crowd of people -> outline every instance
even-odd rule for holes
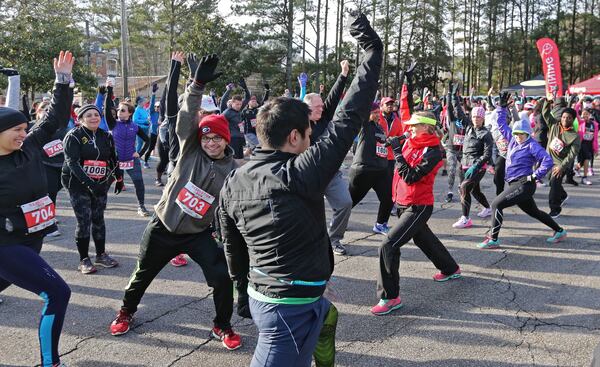
[[[59,236],[55,197],[64,186],[77,221],[73,240],[80,256],[78,269],[83,275],[119,265],[107,251],[104,213],[112,186],[116,195],[125,190],[124,171],[133,183],[140,217],[151,217],[140,239],[139,256],[115,319],[108,326],[112,336],[127,334],[148,285],[168,263],[174,266],[187,265],[186,255],[201,267],[208,285],[214,289],[215,318],[211,333],[230,351],[242,346],[242,338],[231,328],[235,288],[238,316],[252,319],[258,330],[258,340],[251,366],[310,365],[313,358],[318,366],[334,366],[337,311],[330,298],[335,255],[349,255],[342,241],[353,209],[373,188],[380,203],[371,232],[384,235],[380,246],[376,290],[379,300],[370,310],[373,315],[384,315],[401,308],[399,263],[401,247],[412,240],[439,271],[432,280],[444,282],[461,278],[461,267],[427,223],[433,213],[435,180],[447,178],[445,202],[453,202],[456,177],[462,216],[451,226],[460,230],[472,227],[472,196],[483,207],[477,216],[491,219],[488,234],[475,248],[498,249],[505,208],[516,206],[551,229],[548,244],[564,240],[568,231],[557,222],[568,196],[562,182],[590,185],[597,148],[600,97],[550,95],[537,98],[490,90],[487,97],[461,96],[459,83],[450,83],[440,98],[427,91],[418,96],[413,85],[414,62],[403,71],[401,79],[402,91],[398,96],[382,96],[378,91],[384,46],[364,15],[356,13],[348,29],[364,53],[351,80],[349,61],[341,61],[339,75],[329,93],[308,91],[308,75],[299,75],[299,96],[270,97],[270,85],[264,83],[264,97],[253,95],[244,80],[227,85],[225,94],[219,99],[210,87],[221,75],[217,55],[172,54],[168,78],[161,96],[157,98],[158,85],[152,85],[150,99],[115,99],[112,79],[99,87],[95,103],[73,105],[72,53],[62,51],[54,61],[55,81],[51,97],[29,107],[26,98],[20,99],[18,70],[0,68],[10,81],[0,112],[0,292],[12,284],[38,294],[45,302],[39,327],[41,366],[61,366],[58,343],[71,292],[68,285],[40,256],[44,236]],[[152,213],[146,208],[143,169],[150,169],[149,158],[154,150],[159,157],[154,184],[163,192]],[[539,209],[533,196],[537,187],[549,186],[548,213]],[[480,187],[487,173],[493,175],[496,197],[490,202]],[[183,64],[190,68],[184,93],[177,94]],[[349,151],[353,152],[347,180],[340,168]],[[88,254],[92,238],[96,253],[93,262]],[[324,198],[333,211],[327,223]],[[393,226],[388,223],[391,216],[398,216]],[[245,95],[233,93],[238,86]]]

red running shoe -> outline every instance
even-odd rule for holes
[[[121,335],[127,333],[130,329],[130,325],[133,321],[133,314],[131,314],[125,310],[121,309],[118,313],[116,319],[111,323],[110,327],[110,331],[113,336]]]
[[[188,262],[187,261],[183,253],[170,260],[171,265],[175,267],[179,267],[187,265]]]
[[[240,348],[242,344],[240,335],[235,333],[231,328],[223,330],[217,327],[214,327],[211,332],[212,336],[221,340],[223,345],[229,350],[234,350]]]

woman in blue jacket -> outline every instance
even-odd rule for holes
[[[533,198],[536,188],[536,178],[543,178],[553,166],[553,161],[551,157],[538,142],[531,138],[532,132],[530,122],[526,120],[515,121],[512,130],[507,124],[507,109],[509,94],[505,92],[500,95],[500,106],[496,110],[498,118],[498,129],[509,143],[506,158],[506,169],[505,180],[509,186],[492,202],[492,223],[489,236],[477,246],[482,249],[491,249],[500,247],[498,237],[503,221],[503,209],[516,205],[527,214],[543,223],[554,230],[554,235],[546,240],[550,243],[555,243],[566,237],[567,232],[552,219],[549,214],[539,210]],[[538,167],[534,172],[533,167],[537,165]]]

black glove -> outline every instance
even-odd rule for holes
[[[0,67],[0,73],[1,73],[7,76],[7,77],[12,76],[19,75],[18,71],[14,69],[10,68],[6,68]]]
[[[355,38],[362,49],[366,51],[373,49],[383,50],[383,44],[378,34],[374,31],[369,22],[366,16],[362,13],[354,12],[350,12],[350,16],[356,18],[349,24],[349,33]]]
[[[267,83],[265,83],[264,86],[265,90],[270,90],[270,85]]]
[[[194,74],[198,67],[199,61],[200,61],[197,56],[193,53],[189,53],[187,56],[187,63],[190,71],[189,78],[190,79],[194,78]]]
[[[152,86],[152,92],[153,94],[157,92],[159,88],[157,83],[153,83]]]
[[[214,80],[220,77],[224,73],[215,71],[219,61],[219,57],[215,54],[211,54],[203,57],[199,62],[199,64],[195,72],[194,81],[199,84],[205,84]]]
[[[386,137],[385,133],[381,133],[375,133],[375,138],[378,143],[386,143]]]
[[[92,195],[98,197],[106,194],[107,191],[105,185],[102,183],[94,181],[92,181],[88,186],[88,188]]]
[[[401,154],[402,152],[402,143],[400,138],[396,136],[392,137],[387,138],[386,142],[386,146],[391,146],[394,152],[397,153]]]
[[[247,86],[244,78],[240,78],[239,82],[239,86],[244,90],[248,89],[247,88]]]
[[[503,108],[505,108],[508,106],[508,102],[510,98],[510,93],[508,92],[501,92],[499,96],[499,106]]]
[[[124,187],[124,182],[122,177],[119,177],[115,183],[114,193],[117,195],[121,193]]]
[[[105,95],[107,91],[107,87],[104,85],[102,85],[98,87],[98,93],[104,95]]]

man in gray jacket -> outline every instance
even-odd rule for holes
[[[212,335],[221,340],[227,349],[232,350],[241,347],[241,337],[232,330],[230,322],[233,310],[233,285],[228,273],[223,250],[219,248],[213,236],[212,222],[219,198],[219,193],[226,177],[236,166],[231,148],[228,144],[231,138],[226,118],[201,109],[202,93],[207,83],[219,77],[221,73],[215,72],[218,60],[215,54],[203,58],[197,67],[193,81],[188,87],[183,97],[183,103],[177,117],[176,131],[181,149],[178,162],[169,179],[159,202],[155,208],[155,212],[142,237],[137,265],[126,289],[122,306],[110,327],[111,334],[117,336],[128,332],[138,306],[145,291],[155,277],[174,256],[185,253],[201,266],[208,285],[214,288],[213,296],[216,312]],[[202,117],[197,124],[198,115]]]

